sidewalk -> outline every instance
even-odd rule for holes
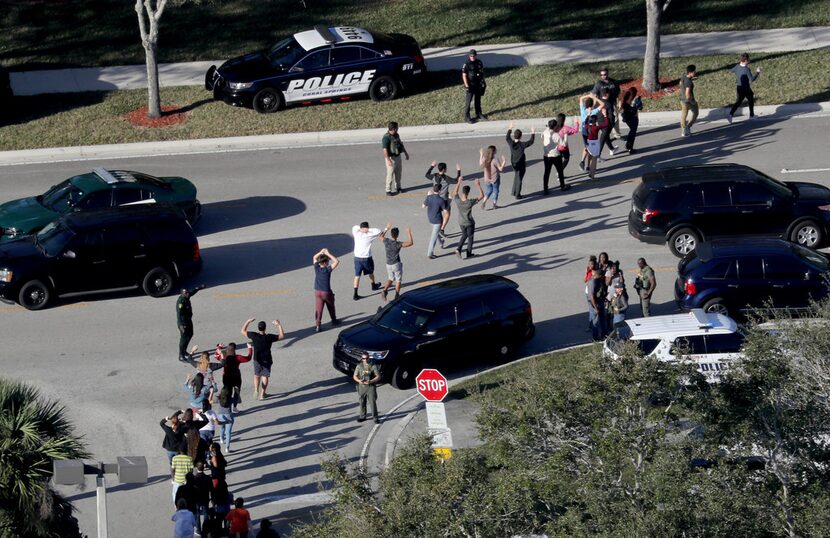
[[[661,36],[661,57],[669,57],[748,52],[781,52],[807,50],[830,47],[830,27],[805,27],[799,28],[665,35]],[[541,42],[474,46],[486,67],[510,67],[564,63],[585,63],[642,58],[645,51],[645,36],[637,37]],[[10,73],[12,87],[16,95],[25,95],[146,88],[146,67],[142,65],[15,72]],[[212,64],[221,64],[224,60],[159,65],[160,86],[179,86],[202,85],[206,71]],[[470,47],[457,47],[423,49],[429,71],[459,70]]]

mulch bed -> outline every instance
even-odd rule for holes
[[[644,99],[658,100],[666,96],[675,94],[679,88],[679,79],[660,78],[660,82],[661,88],[655,92],[645,91],[642,85],[643,79],[638,79],[622,83],[620,86],[622,96],[630,87],[636,87],[639,96]]]
[[[130,112],[125,115],[126,120],[130,122],[133,126],[153,128],[164,127],[181,124],[187,120],[187,113],[182,111],[183,107],[177,106],[162,106],[162,114],[160,118],[154,119],[148,117],[147,112],[149,107],[145,106]]]

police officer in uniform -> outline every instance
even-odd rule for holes
[[[180,333],[179,350],[179,361],[186,362],[190,359],[187,351],[187,347],[193,335],[193,326],[192,317],[193,315],[190,297],[194,295],[200,290],[205,288],[204,284],[190,290],[183,288],[177,301],[176,306],[177,326]]]
[[[360,406],[360,414],[356,421],[361,422],[366,420],[367,404],[367,399],[371,406],[375,423],[379,423],[376,399],[377,399],[376,384],[380,382],[380,374],[377,366],[373,364],[369,364],[369,357],[367,353],[363,353],[361,357],[361,362],[356,366],[353,377],[354,381],[358,383],[357,387],[358,391]]]
[[[481,112],[481,96],[485,94],[486,85],[484,74],[484,67],[482,62],[478,60],[476,50],[471,49],[467,60],[462,67],[462,80],[466,90],[465,121],[469,123],[473,123],[478,120],[488,118]],[[476,116],[473,120],[470,115],[470,107],[473,100]]]

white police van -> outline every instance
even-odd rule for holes
[[[604,342],[603,352],[607,357],[618,358],[621,347],[630,341],[638,346],[643,355],[667,362],[674,362],[685,359],[695,363],[699,372],[705,376],[708,382],[718,382],[721,376],[735,360],[743,357],[742,348],[745,336],[739,329],[736,322],[725,315],[705,312],[701,309],[693,309],[690,313],[630,319],[620,323]]]
[[[415,38],[402,34],[386,34],[355,27],[339,26],[318,26],[313,30],[303,31],[281,40],[268,49],[229,60],[218,67],[212,65],[206,73],[205,85],[216,97],[233,106],[253,107],[257,112],[266,113],[277,111],[289,104],[305,104],[346,100],[366,94],[375,101],[387,101],[395,98],[403,91],[410,90],[420,85],[426,76],[427,70],[421,50]]]

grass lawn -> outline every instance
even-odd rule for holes
[[[265,47],[281,37],[325,22],[363,26],[383,31],[408,33],[418,39],[422,47],[645,35],[645,4],[643,0],[590,1],[554,0],[479,0],[473,3],[456,0],[305,0],[306,9],[300,0],[191,0],[178,5],[171,0],[161,20],[159,61],[164,62],[223,59]],[[24,70],[50,67],[136,64],[144,61],[133,0],[0,0],[0,63]],[[673,33],[830,25],[830,3],[825,0],[675,0],[664,15],[663,33]]]
[[[381,128],[392,119],[405,126],[462,122],[464,95],[456,72],[432,73],[430,90],[387,103],[375,103],[368,100],[290,108],[271,115],[260,115],[249,109],[237,109],[211,100],[211,95],[201,87],[185,87],[162,89],[163,105],[174,105],[188,110],[186,123],[160,128],[135,127],[124,118],[127,113],[147,104],[146,90],[43,95],[17,98],[10,124],[0,128],[0,150],[205,138],[311,131],[368,128]],[[502,119],[550,117],[561,111],[571,115],[577,112],[577,97],[592,88],[599,64],[575,64],[571,65],[534,66],[491,71],[483,104],[491,119]],[[758,105],[830,100],[826,66],[830,61],[830,50],[813,51],[757,54],[753,58],[754,65],[763,66],[763,76],[753,85]],[[701,108],[725,107],[734,100],[734,77],[727,69],[737,61],[733,54],[701,57],[665,59],[660,64],[665,77],[677,79],[689,63],[696,63],[699,74],[695,91]],[[612,75],[622,81],[638,78],[642,70],[641,60],[612,63]],[[645,100],[645,111],[679,110],[677,95],[668,95],[658,100]]]

